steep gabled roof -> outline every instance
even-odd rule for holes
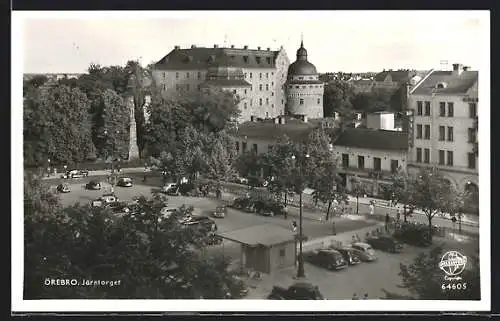
[[[394,131],[359,128],[346,128],[339,136],[332,145],[377,150],[408,150],[408,134],[403,132]]]
[[[272,119],[267,119],[265,120],[252,122],[252,121],[245,122],[239,125],[237,135],[240,136],[246,136],[250,138],[265,139],[276,139],[285,135],[289,137],[292,140],[297,141],[307,139],[308,135],[316,128],[320,127],[320,122],[313,120],[309,120],[306,122],[290,117],[285,117],[285,124],[275,124]]]
[[[379,73],[375,76],[374,80],[378,82],[383,82],[389,74],[391,77],[393,82],[401,83],[401,84],[409,80],[409,79],[416,73],[411,71],[405,70],[398,70],[396,71],[384,71],[380,73]]]

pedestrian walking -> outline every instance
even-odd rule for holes
[[[332,235],[336,235],[337,234],[336,231],[336,225],[334,220],[332,223]]]
[[[297,223],[298,222],[294,221],[292,223],[292,229],[295,234],[297,230]]]
[[[365,293],[363,299],[366,300],[368,299],[368,295],[369,294]]]
[[[370,215],[374,215],[374,206],[373,202],[370,202],[369,209],[370,207]]]
[[[388,213],[386,213],[385,220],[385,231],[388,232],[389,228],[390,217]]]
[[[352,300],[358,300],[359,299],[356,293],[353,293]]]
[[[400,210],[398,207],[396,215],[396,219],[399,223],[401,214],[400,211]]]
[[[287,219],[288,213],[288,209],[287,205],[284,205],[283,211],[284,217],[284,219]]]

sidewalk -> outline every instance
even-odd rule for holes
[[[143,173],[144,171],[144,167],[138,167],[134,168],[122,168],[120,172],[116,174],[121,175],[127,173]],[[111,170],[95,170],[93,171],[89,171],[89,177],[96,176],[106,176],[111,174]],[[58,179],[65,173],[59,172],[56,174],[51,173],[50,176],[45,175],[41,178],[45,180],[54,179]],[[147,172],[151,172],[150,168],[149,170],[148,168]]]

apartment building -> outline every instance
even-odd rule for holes
[[[287,78],[287,72],[290,62],[283,47],[276,51],[272,51],[271,48],[263,49],[249,49],[247,45],[240,49],[233,46],[226,48],[220,48],[217,44],[212,48],[199,48],[194,45],[187,49],[182,49],[178,45],[168,54],[155,64],[153,76],[164,97],[171,95],[187,95],[195,93],[205,87],[214,87],[232,92],[240,98],[239,108],[241,112],[239,122],[249,121],[252,116],[260,118],[271,118],[284,114],[286,102],[285,85]]]
[[[478,193],[478,155],[477,142],[478,116],[478,71],[474,71],[460,64],[453,64],[453,71],[430,71],[410,92],[408,105],[413,115],[413,124],[412,145],[409,151],[409,171],[417,171],[420,167],[435,166],[440,169],[451,185],[461,190],[467,190]]]

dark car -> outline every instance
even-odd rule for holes
[[[369,237],[364,241],[369,244],[375,249],[377,249],[385,251],[394,253],[398,253],[402,251],[403,247],[402,243],[398,241],[394,238],[390,236],[371,236],[373,237]]]
[[[100,190],[102,187],[100,182],[95,181],[91,180],[93,181],[88,182],[85,186],[86,189],[91,190]]]
[[[212,212],[212,216],[216,218],[224,218],[226,216],[227,212],[227,207],[224,205],[218,205],[215,210]]]
[[[128,177],[123,177],[119,179],[117,183],[117,186],[124,187],[132,187],[133,183],[132,179]]]
[[[349,265],[356,265],[362,262],[361,261],[361,260],[355,253],[352,249],[345,247],[342,247],[338,248],[333,248],[337,251],[342,255],[344,259],[348,264]]]
[[[61,193],[69,193],[71,190],[69,185],[65,183],[64,183],[57,185],[57,191]]]
[[[206,216],[189,216],[182,221],[182,224],[187,227],[201,227],[207,230],[208,231],[216,231],[217,229],[216,223],[210,218]]]
[[[237,197],[233,202],[231,206],[232,207],[236,209],[243,210],[247,212],[255,212],[255,207],[254,202],[251,198],[245,197]]]
[[[274,286],[271,292],[266,299],[277,300],[325,300],[318,287],[308,283],[296,283],[287,288],[289,289],[278,286]]]
[[[316,250],[305,254],[305,260],[312,264],[331,270],[338,270],[348,267],[347,261],[346,261],[341,253],[333,249],[319,249],[321,250]]]

